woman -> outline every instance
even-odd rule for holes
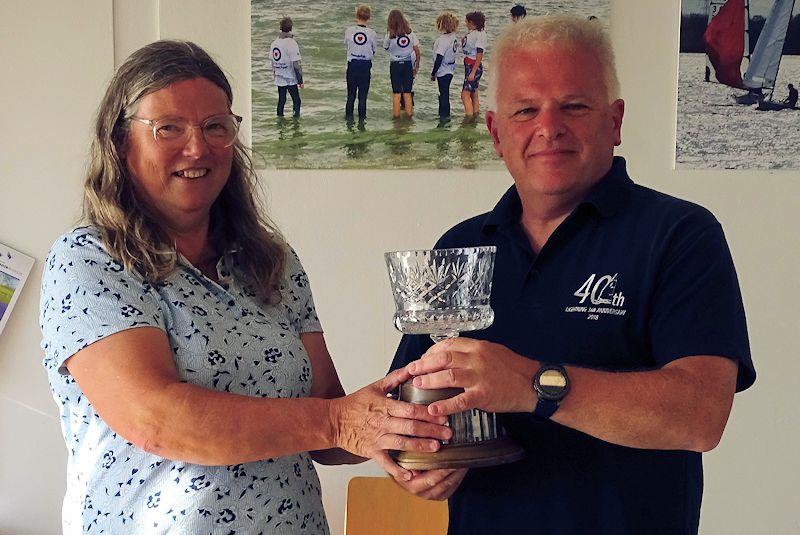
[[[466,117],[478,116],[479,111],[479,95],[478,91],[480,79],[483,73],[483,59],[487,43],[487,37],[484,30],[485,24],[485,15],[481,12],[477,11],[466,14],[466,25],[469,31],[462,39],[462,49],[464,56],[465,77],[461,94],[461,99],[464,106]]]
[[[313,461],[350,464],[371,456],[392,475],[412,476],[389,459],[385,448],[436,451],[438,440],[450,435],[440,419],[424,422],[425,409],[390,399],[385,394],[410,376],[394,374],[345,397],[321,332],[307,278],[297,256],[257,208],[253,167],[237,136],[240,118],[231,112],[232,90],[220,68],[201,48],[189,42],[159,41],[137,51],[116,71],[97,115],[90,168],[85,184],[84,215],[89,225],[59,237],[51,250],[43,276],[40,320],[47,368],[69,452],[68,483],[63,509],[64,533],[328,533]]]
[[[392,114],[394,118],[400,118],[401,106],[409,118],[413,115],[413,80],[418,71],[421,57],[418,40],[402,12],[398,10],[393,10],[388,13],[387,24],[387,31],[383,44],[384,49],[390,53],[390,75],[393,97]]]
[[[458,47],[458,40],[455,35],[458,25],[458,19],[452,13],[446,12],[439,15],[436,20],[436,28],[441,34],[434,43],[433,47],[434,63],[431,75],[431,81],[438,81],[439,97],[438,113],[441,120],[450,118],[450,85],[455,71],[456,55]]]

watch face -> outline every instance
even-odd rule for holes
[[[562,372],[556,369],[546,369],[538,376],[538,388],[540,395],[546,399],[555,400],[560,400],[564,396],[567,385],[567,378]]]

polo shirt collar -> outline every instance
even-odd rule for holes
[[[610,170],[589,192],[584,200],[579,203],[578,207],[586,205],[594,208],[598,214],[604,217],[610,217],[627,201],[633,181],[627,175],[625,158],[615,156]],[[483,233],[491,232],[497,229],[512,226],[519,222],[522,212],[521,200],[517,191],[516,185],[512,185],[501,198],[493,209],[487,216],[482,227]]]

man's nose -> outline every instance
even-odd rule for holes
[[[561,109],[545,107],[540,110],[537,118],[538,122],[537,129],[537,135],[549,140],[557,139],[566,132],[566,127]]]
[[[193,125],[188,127],[183,151],[183,155],[189,157],[197,159],[208,153],[209,147],[204,137],[202,127]]]

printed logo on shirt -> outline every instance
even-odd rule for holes
[[[356,45],[364,45],[367,41],[367,35],[363,32],[358,32],[353,35],[353,40]]]
[[[467,38],[466,34],[463,38],[462,36],[461,44],[462,48],[465,48],[467,43]]]
[[[275,47],[272,51],[272,56],[274,61],[278,61],[280,60],[282,56],[281,51],[279,48]]]
[[[410,43],[410,41],[409,37],[405,35],[402,35],[397,38],[397,42],[398,46],[402,48],[406,48]]]
[[[456,39],[454,39],[452,49],[454,53],[457,52],[458,46],[458,40]]]
[[[573,295],[579,299],[578,304],[566,307],[564,311],[568,313],[575,313],[586,314],[586,320],[598,320],[601,315],[624,316],[627,311],[623,306],[626,298],[621,291],[617,291],[618,285],[618,273],[602,275],[592,273],[578,288]]]

